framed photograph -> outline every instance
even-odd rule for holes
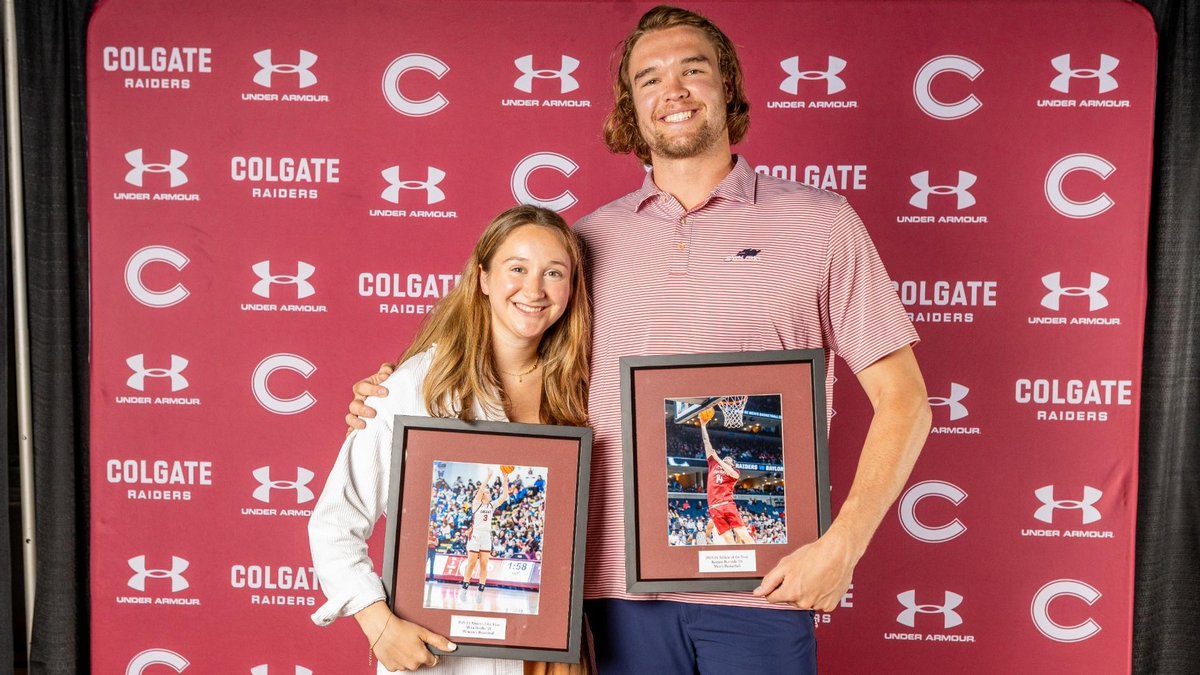
[[[821,536],[830,524],[830,506],[824,357],[823,350],[786,350],[782,351],[621,358],[622,412],[626,510],[627,589],[632,593],[752,590],[783,556]]]
[[[382,578],[392,609],[397,615],[448,637],[459,646],[453,655],[574,663],[579,661],[590,459],[592,435],[589,428],[488,422],[396,415]]]

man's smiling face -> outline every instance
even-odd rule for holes
[[[640,133],[649,147],[653,158],[682,159],[697,157],[729,143],[726,125],[727,92],[719,70],[716,51],[702,31],[691,27],[679,26],[646,34],[640,38],[630,53],[628,74]]]

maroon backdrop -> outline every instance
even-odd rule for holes
[[[336,452],[350,383],[399,354],[425,313],[455,282],[470,245],[492,215],[518,201],[542,201],[572,220],[639,185],[642,173],[634,159],[608,155],[599,138],[609,99],[610,52],[649,3],[573,2],[248,2],[225,6],[108,0],[94,14],[88,48],[92,241],[92,627],[95,672],[365,673],[364,640],[352,620],[319,630],[307,617],[322,600],[307,551],[305,519]],[[904,495],[875,538],[839,611],[816,617],[825,672],[916,671],[1074,672],[1126,670],[1130,655],[1137,424],[1151,152],[1155,38],[1150,17],[1134,4],[1115,2],[694,3],[735,38],[745,67],[754,123],[741,151],[758,169],[847,194],[867,223],[924,340],[917,350],[934,404],[935,428]],[[835,512],[849,485],[870,409],[847,375],[836,390],[831,459]],[[715,296],[712,310],[735,314],[744,287]]]

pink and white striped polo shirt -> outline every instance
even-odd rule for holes
[[[757,174],[741,157],[707,200],[688,213],[674,197],[659,190],[648,174],[641,189],[600,208],[575,224],[586,245],[595,320],[589,417],[594,433],[585,598],[660,599],[722,605],[767,606],[747,593],[629,595],[626,590],[619,359],[623,356],[824,348],[826,356],[827,415],[832,401],[834,352],[856,372],[918,339],[863,224],[844,197],[797,183]]]

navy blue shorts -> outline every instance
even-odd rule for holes
[[[629,674],[680,675],[744,673],[776,673],[815,674],[817,661],[812,612],[736,607],[726,607],[663,601],[591,600],[584,603],[584,610],[592,637],[593,653],[598,675],[618,675]]]

